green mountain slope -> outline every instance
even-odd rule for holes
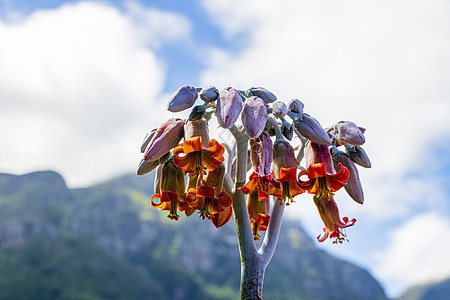
[[[213,225],[194,216],[174,222],[166,218],[167,212],[161,212],[152,208],[149,203],[153,182],[152,174],[141,177],[130,175],[99,185],[84,189],[68,189],[60,175],[47,171],[19,176],[0,174],[0,292],[1,299],[238,299],[240,272],[240,263],[233,222],[217,230]],[[282,235],[274,257],[267,270],[264,291],[265,299],[385,299],[383,289],[365,270],[330,256],[315,248],[314,244],[304,233],[299,223],[286,221],[283,225]]]

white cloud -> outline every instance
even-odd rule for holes
[[[447,263],[450,259],[450,253],[448,250],[450,246],[450,219],[433,212],[421,215],[412,219],[402,226],[391,233],[391,237],[392,243],[385,249],[377,253],[376,257],[379,261],[379,265],[375,269],[375,273],[379,278],[391,292],[391,296],[396,296],[410,286],[422,283],[426,283],[443,279],[450,276],[450,267]]]
[[[1,101],[0,120],[2,146],[0,150],[1,171],[19,173],[46,168],[54,169],[63,173],[70,184],[77,186],[99,181],[124,172],[131,172],[139,161],[139,144],[145,132],[162,122],[164,116],[157,112],[166,104],[159,101],[164,83],[165,68],[152,49],[166,42],[188,41],[190,32],[189,22],[182,16],[146,8],[130,2],[128,12],[122,12],[109,5],[92,2],[81,2],[74,4],[68,4],[52,10],[39,10],[17,22],[12,23],[0,22],[0,97]],[[161,24],[171,24],[161,36]]]

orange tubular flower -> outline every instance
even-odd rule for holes
[[[189,208],[188,204],[184,199],[184,192],[185,186],[184,179],[184,175],[180,167],[175,166],[172,159],[168,159],[161,168],[161,172],[157,172],[157,177],[160,173],[160,180],[155,182],[160,186],[155,186],[156,192],[161,191],[153,195],[151,199],[151,205],[160,210],[169,210],[170,212],[168,216],[169,219],[177,221],[179,217],[177,210],[183,211]],[[154,198],[159,198],[161,202],[157,203],[153,202]]]
[[[354,219],[350,220],[346,217],[341,220],[339,215],[339,211],[333,197],[333,193],[338,190],[346,184],[349,177],[349,171],[339,163],[336,168],[338,172],[334,174],[333,166],[330,153],[327,146],[308,142],[305,148],[305,155],[308,167],[308,171],[304,170],[299,173],[299,177],[306,174],[310,179],[306,182],[299,180],[299,185],[303,188],[307,189],[309,193],[314,194],[314,202],[325,225],[323,237],[317,236],[319,242],[325,241],[328,237],[336,239],[333,243],[342,243],[345,239],[344,228],[351,226],[357,221]]]
[[[243,187],[238,189],[247,195],[254,189],[258,189],[259,200],[268,199],[269,187],[272,186],[276,188],[280,188],[280,183],[276,181],[270,169],[273,159],[273,153],[272,142],[268,133],[264,132],[256,139],[252,138],[250,140],[250,156],[254,172],[250,175],[248,183]]]
[[[281,187],[277,188],[273,187],[269,190],[269,194],[281,198],[280,205],[283,205],[287,199],[286,205],[290,205],[294,197],[306,191],[300,187],[297,180],[297,164],[294,153],[294,149],[288,142],[281,140],[277,140],[274,145],[274,157],[272,167],[273,172],[278,175],[277,181],[281,183]]]
[[[194,173],[198,174],[203,173],[205,167],[211,171],[215,170],[224,160],[223,153],[224,155],[224,147],[214,139],[210,140],[209,138],[207,121],[203,119],[197,120],[187,120],[184,126],[184,138],[185,140],[183,146],[176,147],[173,152],[174,162],[177,166],[182,167],[184,172],[189,173]]]
[[[214,139],[209,141],[209,148],[202,147],[202,137],[198,136],[184,141],[184,145],[176,147],[173,152],[174,162],[177,166],[182,167],[183,171],[187,173],[195,173],[199,174],[203,172],[205,166],[210,171],[215,170],[224,160],[223,153],[224,155],[224,147]]]
[[[324,233],[323,237],[318,236],[317,238],[319,242],[323,242],[328,238],[335,238],[334,243],[342,243],[345,239],[345,233],[343,230],[344,228],[352,226],[357,221],[354,217],[351,221],[346,216],[341,220],[339,215],[339,211],[334,198],[328,199],[323,198],[315,196],[314,201],[318,209],[321,218],[325,224]]]
[[[349,171],[339,163],[336,167],[337,173],[334,175],[333,165],[329,151],[327,146],[308,142],[305,148],[305,155],[308,167],[308,170],[303,170],[299,173],[299,186],[304,189],[320,198],[331,199],[336,191],[345,186],[349,177]],[[309,179],[308,181],[302,181],[300,178],[303,175],[307,175]]]
[[[252,228],[253,230],[253,236],[255,242],[260,240],[261,236],[259,235],[259,231],[266,231],[270,220],[270,214],[269,216],[270,206],[270,199],[265,199],[259,200],[258,192],[254,189],[250,194],[248,198],[247,208],[248,210]]]
[[[186,194],[186,200],[190,208],[198,209],[200,212],[200,217],[203,219],[207,218],[212,220],[214,225],[217,227],[223,226],[231,217],[232,211],[228,208],[232,205],[232,200],[223,190],[223,178],[225,171],[225,166],[222,164],[213,171],[208,171],[207,174],[200,175],[199,182],[199,189],[190,188]]]

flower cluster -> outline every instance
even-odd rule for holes
[[[365,142],[364,129],[348,121],[341,121],[325,130],[319,122],[304,111],[304,104],[295,98],[286,105],[266,89],[259,87],[241,91],[228,87],[220,91],[211,86],[200,89],[190,86],[183,86],[174,93],[169,101],[168,110],[172,112],[180,112],[192,107],[199,97],[204,103],[192,108],[188,119],[171,118],[145,137],[140,150],[144,156],[138,167],[138,175],[146,174],[156,168],[155,193],[151,198],[151,205],[156,208],[169,211],[168,217],[173,220],[179,220],[179,212],[184,212],[188,217],[198,210],[200,218],[211,220],[216,227],[221,227],[231,219],[234,196],[240,193],[247,195],[247,210],[255,241],[261,239],[260,232],[270,229],[271,195],[280,206],[293,204],[295,196],[305,193],[313,195],[313,200],[325,226],[323,235],[317,238],[321,243],[328,238],[334,239],[334,243],[342,243],[346,238],[344,229],[354,224],[357,219],[341,218],[334,196],[337,191],[343,187],[355,202],[362,204],[364,199],[361,183],[355,163],[367,168],[371,167],[368,157],[361,147]],[[226,140],[221,143],[209,136],[208,123],[214,115],[220,127],[245,134],[248,138],[248,160],[242,168],[249,172],[246,182],[238,182],[236,176],[236,159],[233,144]],[[224,189],[224,181],[234,182],[235,188]],[[298,139],[299,147],[294,147],[294,131]],[[300,165],[305,157],[305,167]],[[345,152],[337,149],[344,146]],[[158,197],[159,202],[153,202]]]

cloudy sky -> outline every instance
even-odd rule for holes
[[[148,1],[28,1],[0,0],[0,172],[19,174],[35,170],[52,169],[62,173],[70,187],[86,186],[135,170],[140,158],[138,150],[144,134],[164,121],[170,115],[165,109],[168,96],[182,85],[214,85],[220,89],[230,85],[243,90],[251,86],[265,86],[285,102],[295,97],[305,102],[305,110],[327,127],[341,120],[350,120],[367,129],[365,150],[370,155],[373,169],[360,169],[366,197],[364,206],[356,205],[343,191],[336,196],[342,214],[359,220],[354,227],[347,230],[350,241],[344,245],[318,244],[322,249],[366,268],[381,282],[389,296],[396,296],[412,285],[450,277],[450,247],[450,150],[450,4],[449,0],[339,1],[248,0]],[[288,217],[300,219],[312,237],[317,236],[323,227],[309,196],[301,196],[288,210]]]

